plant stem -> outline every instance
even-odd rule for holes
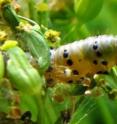
[[[54,124],[57,119],[57,117],[55,113],[54,108],[52,105],[52,104],[49,99],[48,95],[41,96],[37,94],[35,94],[34,98],[37,104],[38,108],[38,117],[37,124]]]
[[[20,15],[17,15],[19,18],[29,22],[30,24],[34,25],[38,25],[36,22],[28,18],[24,17]]]
[[[37,12],[35,8],[35,3],[36,5],[35,0],[28,0],[28,4],[30,17],[32,20],[37,21]]]
[[[44,102],[42,98],[42,96],[38,96],[37,93],[34,97],[35,100],[37,104],[38,108],[38,117],[37,124],[50,124],[46,114],[45,111],[44,103],[42,102]]]

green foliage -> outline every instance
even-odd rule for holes
[[[31,53],[34,58],[36,58],[37,61],[39,65],[39,69],[40,73],[44,73],[44,71],[48,68],[50,61],[49,47],[48,47],[45,39],[44,38],[42,33],[35,31],[35,29],[31,29],[33,30],[24,31],[26,30],[20,32],[19,41],[20,39],[23,43],[24,42],[25,47],[27,47]]]
[[[80,23],[89,21],[96,17],[102,8],[103,2],[103,0],[94,0],[93,2],[90,0],[84,1],[86,0],[74,0],[74,7],[76,14],[77,17],[79,21],[80,21],[82,22]]]
[[[0,0],[0,30],[4,30],[8,36],[4,38],[0,33],[0,106],[0,115],[4,113],[6,114],[5,118],[10,117],[14,117],[13,120],[17,119],[21,120],[22,115],[27,111],[31,111],[31,118],[24,121],[31,121],[28,123],[45,124],[92,124],[96,123],[105,124],[114,124],[117,120],[116,116],[117,114],[117,108],[116,106],[117,102],[116,97],[117,99],[117,68],[115,67],[112,68],[107,75],[95,75],[92,80],[92,85],[87,90],[87,86],[82,85],[82,83],[78,84],[63,84],[59,83],[52,87],[48,87],[48,85],[45,77],[48,67],[51,66],[50,50],[48,45],[55,47],[58,47],[73,41],[76,40],[83,39],[89,36],[95,35],[106,34],[117,34],[117,0],[93,0],[95,1],[87,0],[19,0],[15,4],[15,2],[9,3],[13,0],[6,2],[4,0]],[[20,118],[17,118],[16,115],[11,114],[12,107],[18,107],[20,114],[19,113]],[[17,40],[18,46],[11,44],[7,44],[7,40]],[[17,4],[21,5],[21,9],[17,8]],[[14,96],[18,95],[18,101]],[[3,83],[7,80],[8,84]],[[7,85],[10,84],[10,89]],[[19,9],[19,12],[16,11]]]

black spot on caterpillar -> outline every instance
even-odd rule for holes
[[[66,62],[66,63],[68,66],[72,66],[73,64],[73,63],[72,59],[68,59]]]
[[[51,56],[51,61],[53,69],[51,72],[47,72],[46,74],[46,78],[50,78],[48,77],[48,73],[50,74],[53,79],[57,81],[58,80],[61,82],[68,82],[72,83],[72,81],[76,81],[80,80],[81,77],[93,76],[95,74],[100,72],[102,73],[106,72],[110,69],[117,64],[117,36],[115,36],[109,35],[111,36],[106,35],[102,35],[100,36],[96,36],[87,38],[83,40],[77,41],[74,42],[66,45],[61,46],[58,48],[52,51]],[[67,73],[64,73],[65,72]]]
[[[96,65],[99,63],[97,62],[99,61],[95,60],[92,62]]]
[[[67,58],[69,54],[68,54],[67,50],[64,50],[63,57],[66,58]]]

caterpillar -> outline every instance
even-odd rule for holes
[[[54,81],[66,82],[71,83],[74,81],[79,81],[83,79],[94,75],[95,74],[100,74],[105,73],[117,64],[117,36],[109,35],[99,35],[101,36],[97,36],[89,37],[85,39],[79,41],[75,41],[66,45],[60,46],[60,47],[56,49],[51,51],[51,66],[47,71],[45,75],[47,80],[51,82]]]

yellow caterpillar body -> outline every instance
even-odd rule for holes
[[[115,36],[109,35],[111,36],[106,35],[102,35],[100,36],[90,37],[86,39],[78,41],[65,45],[62,46],[56,49],[51,52],[51,64],[52,62],[51,70],[49,69],[46,73],[46,78],[48,79],[52,79],[56,81],[58,80],[61,82],[68,82],[77,81],[85,77],[92,76],[95,74],[100,73],[104,73],[110,69],[117,64],[117,36]]]

